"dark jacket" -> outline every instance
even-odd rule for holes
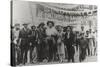
[[[75,38],[75,35],[71,32],[70,31],[69,38],[67,38],[68,33],[66,31],[65,35],[64,42],[66,46],[72,46],[74,42]]]
[[[25,32],[24,27],[21,31],[20,29],[19,36],[20,40],[21,38],[21,46],[27,46],[25,47],[29,46],[29,34],[30,30],[28,28]]]
[[[80,39],[79,44],[80,48],[87,48],[88,44],[88,43],[87,39]]]

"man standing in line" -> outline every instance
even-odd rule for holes
[[[84,28],[84,26],[81,26],[81,30],[80,33],[85,33]]]
[[[49,62],[52,61],[54,61],[57,50],[57,48],[55,38],[57,34],[57,31],[54,26],[54,22],[52,21],[48,21],[47,24],[48,28],[47,26],[46,33],[47,37],[46,38],[46,42],[49,47]]]
[[[86,38],[88,42],[87,49],[87,53],[88,57],[90,54],[89,43],[89,31],[86,31],[86,33],[85,38]]]
[[[21,24],[15,24],[15,25],[11,31],[11,35],[12,33],[11,38],[11,58],[12,62],[11,62],[13,66],[20,64],[20,49],[18,44],[19,38],[20,25]]]
[[[34,57],[33,54],[34,49],[36,51],[36,49],[35,49],[37,45],[36,43],[37,37],[36,28],[37,27],[33,25],[32,27],[31,25],[30,37],[29,35],[30,45],[30,62],[32,63],[36,61],[37,54],[36,53],[35,51],[34,53]]]
[[[15,24],[15,27],[13,31],[14,38],[15,50],[16,59],[18,59],[16,61],[17,65],[20,64],[20,49],[18,44],[19,40],[19,34],[20,28],[20,24]]]
[[[65,36],[64,41],[66,48],[67,46],[68,57],[68,61],[69,63],[71,59],[72,61],[73,62],[74,62],[74,58],[75,50],[73,44],[74,44],[75,36],[73,33],[72,28],[71,26],[67,26]]]
[[[19,42],[21,50],[21,61],[24,65],[27,61],[27,56],[29,48],[29,34],[30,30],[28,28],[28,24],[24,23],[23,26],[24,27],[20,30],[19,35]]]
[[[88,45],[88,41],[87,40],[84,36],[84,33],[81,33],[81,38],[79,42],[79,47],[80,51],[79,54],[80,52],[79,59],[80,63],[82,61],[86,58],[86,49]]]
[[[37,37],[37,42],[38,46],[37,47],[38,57],[38,61],[41,62],[47,59],[48,51],[47,53],[45,41],[46,36],[45,31],[45,26],[44,28],[45,24],[43,22],[39,24],[37,31],[38,36]]]

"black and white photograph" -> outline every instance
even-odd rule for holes
[[[96,5],[84,4],[80,4],[62,3],[44,2],[26,1],[14,1],[12,0],[11,3],[11,25],[10,23],[11,40],[10,49],[11,53],[10,58],[11,56],[11,61],[10,65],[13,66],[26,66],[43,65],[50,64],[75,63],[97,62],[97,55],[98,57],[97,50],[97,31],[98,33],[97,26],[97,7]]]

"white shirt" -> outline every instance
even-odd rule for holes
[[[93,38],[93,36],[94,38],[93,33],[89,33],[89,37],[87,38]]]
[[[14,43],[17,44],[17,42],[19,35],[19,30],[14,29],[13,32],[14,39]]]
[[[57,29],[56,31],[55,27],[51,27],[53,28],[47,28],[46,31],[47,36],[56,35],[57,33]]]
[[[85,35],[85,31],[83,30],[81,30],[80,33],[84,33]]]
[[[69,40],[70,34],[70,32],[69,31],[67,37]]]

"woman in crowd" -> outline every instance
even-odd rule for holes
[[[97,35],[96,31],[93,32],[94,38],[93,37],[94,45],[94,55],[97,55],[97,37],[96,39]]]
[[[91,57],[94,53],[94,45],[93,38],[94,38],[93,34],[92,29],[89,29],[89,38],[88,36],[89,40],[89,45],[90,55]]]
[[[64,35],[63,31],[62,26],[58,25],[57,28],[57,51],[58,57],[60,62],[63,62],[65,55],[64,42],[63,44]]]

